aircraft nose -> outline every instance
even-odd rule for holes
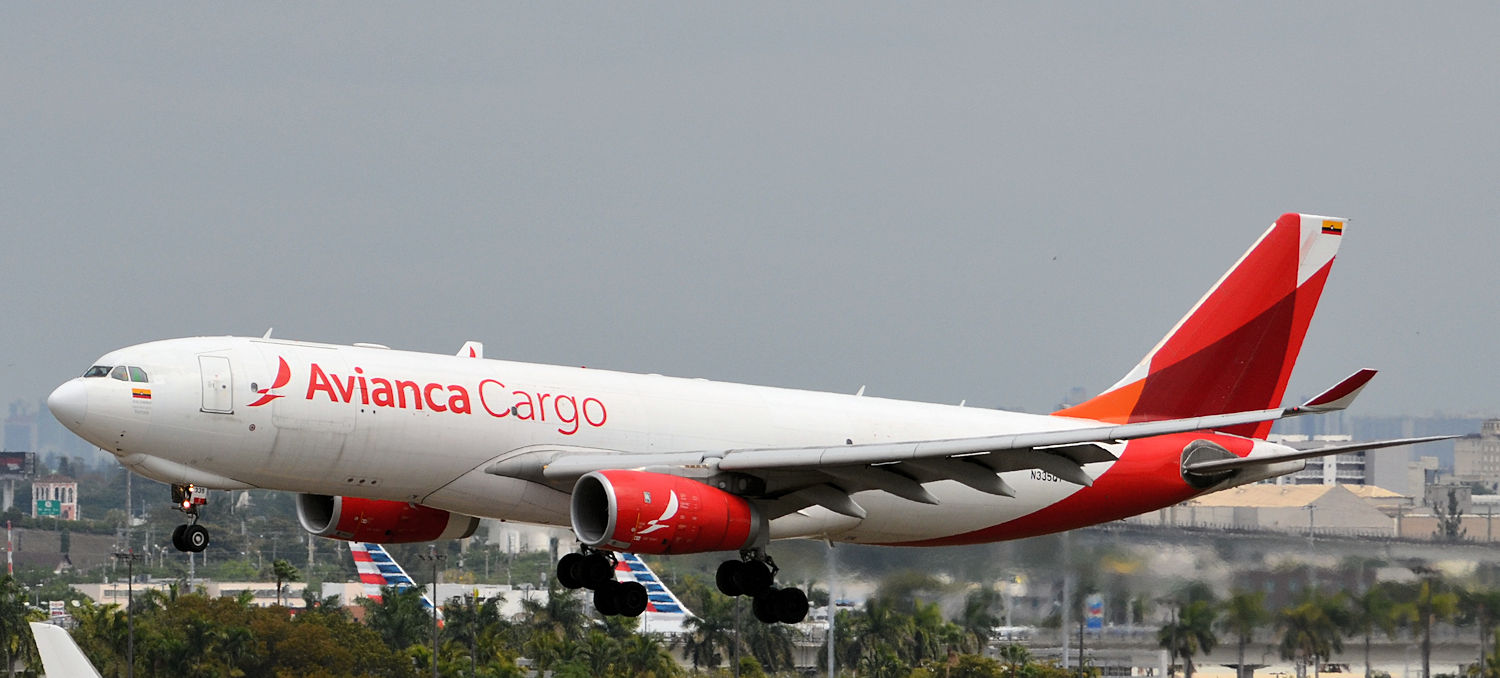
[[[47,398],[47,406],[57,420],[71,430],[75,430],[82,425],[87,412],[88,390],[86,385],[75,379],[64,383],[55,389]]]

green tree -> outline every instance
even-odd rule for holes
[[[742,655],[753,656],[764,670],[777,673],[794,669],[795,636],[796,631],[784,624],[764,624],[754,620],[750,620],[741,624],[740,638]]]
[[[637,678],[674,678],[682,673],[659,633],[635,634],[623,642],[620,655],[624,666],[629,667]]]
[[[506,636],[509,624],[500,614],[500,605],[504,599],[500,597],[477,600],[470,595],[460,599],[454,599],[444,606],[445,625],[443,629],[443,636],[465,646],[471,675],[477,673],[479,664],[489,665],[496,657],[500,648],[496,642],[480,642],[484,639],[496,639]]]
[[[1245,592],[1241,591],[1231,594],[1224,609],[1224,615],[1220,622],[1220,627],[1233,635],[1237,642],[1237,677],[1242,678],[1249,678],[1254,672],[1247,667],[1245,659],[1246,649],[1252,640],[1255,632],[1272,621],[1272,617],[1264,603],[1265,595],[1261,592]]]
[[[300,572],[286,560],[282,559],[278,559],[273,562],[272,569],[276,584],[277,600],[278,605],[284,604],[283,597],[283,582],[297,581],[300,577]]]
[[[1323,596],[1313,591],[1299,603],[1283,610],[1278,617],[1278,624],[1282,637],[1279,649],[1281,658],[1295,660],[1299,678],[1305,677],[1307,665],[1313,665],[1315,674],[1321,661],[1342,650],[1343,615],[1340,611],[1341,602],[1337,597]]]
[[[1500,614],[1500,592],[1492,589],[1477,588],[1459,593],[1459,620],[1464,623],[1473,623],[1478,633],[1478,643],[1479,651],[1476,666],[1483,670],[1486,658],[1490,653],[1491,642],[1494,637],[1496,619]]]
[[[1434,537],[1440,540],[1450,542],[1463,541],[1466,537],[1466,531],[1462,525],[1462,518],[1463,514],[1455,489],[1448,489],[1446,502],[1434,508],[1437,519],[1437,526]]]
[[[683,642],[684,653],[694,668],[717,668],[723,661],[726,653],[731,651],[734,643],[735,609],[733,600],[721,595],[706,595],[701,598],[694,609],[694,616],[686,619],[684,624],[688,633]]]
[[[1349,622],[1345,630],[1351,635],[1357,635],[1363,637],[1363,653],[1365,668],[1365,678],[1372,678],[1371,657],[1371,649],[1373,637],[1376,631],[1382,632],[1389,638],[1394,638],[1399,621],[1396,603],[1391,597],[1386,586],[1376,585],[1371,587],[1362,594],[1349,598],[1350,608]]]
[[[1430,678],[1431,630],[1434,624],[1452,619],[1456,614],[1458,606],[1458,596],[1451,591],[1447,591],[1444,582],[1435,576],[1426,576],[1416,585],[1407,589],[1398,608],[1399,616],[1414,624],[1415,628],[1422,638],[1421,651],[1423,678]]]
[[[972,653],[982,654],[986,650],[992,629],[1002,624],[998,614],[1001,610],[1002,605],[1000,593],[992,587],[981,587],[972,591],[966,596],[964,606],[957,623],[968,640],[966,649]]]
[[[381,587],[381,600],[377,602],[368,598],[359,601],[366,611],[366,622],[380,637],[387,646],[400,651],[415,645],[425,645],[430,639],[431,615],[423,604],[421,590],[413,587],[400,590],[393,587]]]
[[[4,639],[4,657],[10,676],[14,676],[15,657],[24,657],[29,665],[35,661],[35,646],[32,641],[28,622],[45,618],[38,614],[34,616],[27,604],[27,593],[15,580],[12,576],[7,575],[0,579],[0,633]]]
[[[1158,631],[1158,645],[1168,650],[1173,659],[1181,657],[1185,678],[1192,678],[1194,667],[1192,658],[1200,653],[1210,653],[1218,642],[1213,630],[1218,610],[1211,600],[1199,598],[1180,603],[1174,608],[1174,619]]]

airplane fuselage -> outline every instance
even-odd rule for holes
[[[249,487],[411,502],[462,514],[560,526],[569,525],[568,488],[484,472],[489,465],[532,450],[605,450],[626,454],[679,451],[855,444],[979,436],[1099,425],[1089,420],[649,375],[420,353],[367,346],[341,346],[262,338],[202,337],[153,342],[115,351],[100,358],[98,365],[139,367],[147,380],[130,381],[104,376],[76,378],[52,399],[60,419],[89,441],[115,454],[132,470],[165,482],[229,489]],[[857,542],[907,543],[956,538],[1032,516],[1075,495],[1092,491],[1034,468],[1001,474],[1017,495],[999,498],[948,480],[928,484],[939,505],[916,504],[881,492],[861,492],[857,501],[870,510],[862,520],[814,506],[771,521],[772,538],[818,536]],[[1134,484],[1127,501],[1115,496],[1073,519],[1061,508],[1036,526],[1017,525],[1017,536],[1099,522],[1101,512],[1121,517],[1176,503],[1197,493],[1175,471],[1182,442],[1164,446],[1160,455],[1139,441],[1108,446],[1122,460],[1087,464],[1082,469],[1097,482],[1115,467],[1115,481]],[[1246,440],[1242,454],[1268,443]]]

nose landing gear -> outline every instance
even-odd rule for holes
[[[615,573],[618,561],[612,552],[581,547],[580,552],[570,553],[560,558],[556,569],[558,582],[568,589],[586,588],[592,591],[594,607],[602,615],[636,617],[644,612],[650,601],[645,586],[634,580],[622,582],[617,580]]]
[[[197,523],[199,516],[199,507],[207,504],[207,489],[191,485],[181,485],[173,484],[172,489],[172,499],[174,503],[174,509],[184,512],[188,518],[188,523],[176,527],[172,534],[172,544],[178,551],[198,553],[204,551],[210,543],[210,537],[207,529]]]
[[[792,624],[800,622],[805,618],[809,607],[806,593],[796,587],[780,588],[774,586],[774,578],[779,569],[771,558],[759,549],[741,552],[741,559],[723,561],[716,572],[716,584],[721,593],[730,596],[747,595],[753,598],[753,611],[757,619],[764,623],[783,623]]]

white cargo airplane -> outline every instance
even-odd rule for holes
[[[1431,440],[1423,438],[1297,450],[1265,440],[1272,423],[1284,417],[1343,409],[1375,373],[1365,369],[1302,405],[1283,409],[1280,401],[1345,228],[1344,219],[1286,213],[1148,355],[1117,384],[1082,404],[1044,415],[485,359],[480,344],[470,341],[454,356],[252,337],[202,337],[158,341],[113,351],[50,394],[48,405],[61,423],[141,475],[174,485],[174,499],[189,518],[173,535],[178,549],[201,551],[210,539],[196,518],[207,489],[264,488],[295,492],[301,525],[316,535],[352,541],[409,542],[468,537],[483,517],[572,528],[581,546],[557,565],[561,583],[593,589],[598,608],[639,615],[649,601],[639,587],[621,586],[611,575],[618,551],[654,554],[738,551],[718,569],[717,585],[728,595],[751,595],[761,621],[797,622],[808,610],[804,592],[772,585],[777,569],[765,549],[772,539],[809,538],[869,544],[937,546],[1015,539],[1096,524],[1166,507],[1200,494],[1299,470],[1310,457]]]

